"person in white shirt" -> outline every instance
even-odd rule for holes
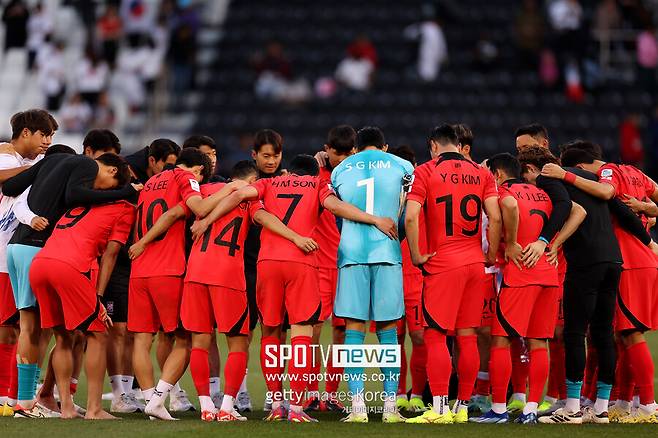
[[[28,37],[27,41],[28,55],[28,69],[31,70],[33,69],[37,54],[39,50],[45,43],[47,36],[53,32],[53,23],[50,15],[45,11],[43,6],[41,3],[37,3],[33,12],[30,16],[27,23],[27,29]]]
[[[417,24],[413,24],[405,29],[405,36],[410,39],[419,41],[419,47],[417,65],[417,73],[422,80],[428,82],[434,81],[438,76],[440,72],[441,66],[447,59],[448,54],[446,40],[442,29],[437,18]]]

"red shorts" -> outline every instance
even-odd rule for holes
[[[18,311],[16,307],[9,275],[8,273],[0,273],[0,326],[9,326],[14,327],[18,321]]]
[[[617,301],[617,309],[615,317],[615,330],[619,331],[635,329],[634,330],[646,331],[651,329],[658,324],[654,324],[654,295],[656,292],[656,283],[658,276],[658,271],[654,268],[640,268],[638,269],[622,270]]]
[[[423,322],[421,301],[423,286],[423,278],[422,274],[403,274],[403,281],[404,301],[405,309],[405,317],[402,321],[406,320],[407,328],[410,333],[416,331],[423,330]]]
[[[320,320],[323,321],[327,320],[331,315],[332,318],[332,326],[337,327],[345,327],[345,319],[332,316],[337,287],[338,270],[335,268],[319,268],[318,271],[319,289],[322,308],[320,316]]]
[[[485,273],[481,287],[482,287],[484,292],[482,313],[480,326],[484,326],[491,327],[496,313],[497,291],[496,278],[496,274],[492,273]]]
[[[78,330],[100,332],[105,331],[105,326],[97,317],[100,306],[95,287],[85,275],[66,263],[56,259],[44,258],[34,258],[30,268],[30,283],[39,304],[41,323],[41,328],[49,328],[63,326],[69,331]]]
[[[318,268],[303,263],[272,260],[264,260],[257,263],[258,274],[256,290],[258,310],[263,325],[273,327],[281,325],[284,320],[284,315],[288,314],[288,320],[291,325],[306,322],[314,324],[320,320],[321,306],[320,295],[318,289]]]
[[[175,331],[179,326],[180,309],[183,285],[183,278],[176,276],[158,276],[142,278],[131,278],[129,285],[128,316],[127,326],[129,331],[139,333],[155,333],[161,329],[166,333]]]
[[[447,331],[464,328],[474,328],[480,326],[484,291],[482,286],[484,274],[484,263],[475,263],[456,268],[452,270],[424,277],[424,286],[422,300],[424,326]]]
[[[220,286],[209,285],[193,282],[185,282],[181,306],[181,320],[184,328],[190,332],[203,333],[212,333],[216,325],[219,332],[233,336],[238,335],[249,335],[249,316],[246,292]]]
[[[523,287],[502,287],[498,296],[497,309],[497,316],[492,326],[492,335],[500,336],[521,337],[540,339],[553,339],[558,309],[558,287],[553,286],[549,287],[545,286],[531,285]]]

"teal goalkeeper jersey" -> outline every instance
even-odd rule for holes
[[[331,183],[337,195],[344,201],[354,205],[358,208],[376,216],[389,217],[397,223],[403,211],[406,193],[411,185],[414,169],[411,163],[398,157],[380,150],[365,150],[347,158],[334,169],[331,176]],[[400,242],[389,238],[372,225],[343,220],[341,230],[341,235],[338,251],[338,267],[343,267],[348,265],[382,263],[401,264]]]

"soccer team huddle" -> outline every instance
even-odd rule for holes
[[[66,145],[50,145],[58,123],[44,110],[26,110],[11,117],[12,141],[0,145],[0,405],[3,417],[115,419],[102,405],[104,375],[110,376],[113,413],[141,413],[152,419],[175,420],[170,413],[194,409],[178,383],[189,366],[203,421],[247,421],[244,412],[253,410],[247,386],[249,354],[259,354],[266,387],[266,421],[316,422],[312,412],[323,410],[344,412],[343,422],[366,423],[369,417],[363,367],[337,367],[329,357],[323,379],[317,350],[324,322],[331,318],[332,344],[362,345],[369,327],[382,345],[404,345],[406,333],[411,337],[411,389],[406,393],[407,357],[403,354],[401,367],[382,367],[382,421],[386,423],[637,423],[658,423],[654,391],[654,364],[643,333],[658,328],[658,246],[648,233],[658,215],[658,185],[634,166],[604,162],[600,146],[582,139],[559,146],[560,157],[551,154],[547,130],[537,123],[519,128],[515,134],[517,154],[499,153],[478,164],[472,158],[474,139],[469,126],[444,124],[431,129],[427,142],[431,160],[419,165],[408,145],[390,149],[380,128],[341,125],[330,129],[323,152],[296,156],[282,169],[283,138],[268,128],[255,133],[252,159],[236,163],[228,181],[216,174],[217,151],[210,137],[191,136],[181,148],[170,139],[157,139],[143,149],[122,159],[120,141],[110,130],[94,129],[85,136],[82,156]],[[221,392],[216,333],[225,334],[228,350]],[[83,364],[87,381],[87,407],[76,406],[73,398]],[[286,343],[291,344],[295,359],[271,361]],[[151,351],[156,335],[160,379],[155,382]],[[457,377],[455,403],[448,400],[452,373]],[[260,324],[260,348],[249,348]],[[47,361],[47,372],[40,387],[40,366]],[[347,400],[338,393],[342,381],[349,391]],[[433,403],[422,400],[428,390]]]

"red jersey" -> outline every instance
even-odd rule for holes
[[[317,252],[317,262],[319,267],[326,268],[337,269],[337,259],[338,247],[340,240],[340,233],[338,229],[335,216],[327,210],[323,209],[319,219],[313,239],[319,244],[319,248]],[[323,167],[320,171],[319,177],[323,184],[331,184],[331,171]]]
[[[260,201],[244,202],[212,224],[201,239],[194,242],[188,260],[185,281],[225,287],[237,290],[245,290],[245,284],[243,254],[245,240],[254,214],[263,207]],[[204,198],[210,196],[224,187],[225,183],[201,185],[201,193]]]
[[[481,219],[484,200],[497,196],[496,185],[490,172],[465,158],[460,153],[442,153],[438,159],[429,161],[415,169],[413,187],[407,199],[421,203],[425,212],[427,243],[427,253],[437,252],[435,256],[429,259],[423,268],[430,274],[436,274],[474,263],[484,263],[484,256],[481,245]]]
[[[524,248],[529,244],[538,240],[543,226],[550,216],[552,209],[552,204],[547,194],[542,190],[533,185],[515,180],[504,182],[498,189],[501,201],[507,197],[513,197],[517,200],[519,219],[517,237],[517,242]],[[505,263],[503,270],[504,285],[511,287],[522,287],[531,285],[552,286],[558,286],[558,273],[557,268],[549,263],[545,255],[542,255],[536,265],[532,268],[523,267],[520,271],[513,262]]]
[[[141,239],[163,213],[180,204],[189,215],[185,202],[192,196],[200,196],[200,190],[199,185],[192,173],[179,168],[169,169],[149,178],[139,196],[135,229],[135,240]],[[175,222],[168,231],[148,245],[142,255],[132,262],[131,278],[138,278],[160,276],[181,276],[185,270],[185,220],[180,220]]]
[[[266,210],[276,216],[292,230],[303,236],[310,236],[314,235],[320,214],[322,204],[327,197],[334,194],[328,184],[316,176],[298,176],[294,174],[259,180],[252,185],[257,189],[259,199],[263,201]],[[267,229],[263,229],[261,236],[261,246],[259,254],[259,260],[274,260],[300,262],[313,266],[317,266],[316,253],[306,254],[291,242]]]
[[[43,249],[37,254],[36,258],[48,258],[60,260],[70,265],[81,273],[86,273],[92,270],[92,267],[97,266],[97,259],[105,250],[109,241],[117,241],[123,245],[127,242],[135,217],[135,207],[124,200],[111,203],[84,207],[76,207],[66,212],[57,223],[52,234],[48,239]]]
[[[607,163],[598,170],[599,181],[612,185],[615,189],[615,196],[623,200],[623,195],[629,195],[641,201],[648,201],[656,188],[650,179],[642,172],[633,166]],[[651,250],[631,234],[620,227],[617,221],[613,218],[613,227],[622,253],[623,263],[623,269],[654,268],[658,267],[656,259]],[[641,219],[646,226],[648,218],[642,214]]]

